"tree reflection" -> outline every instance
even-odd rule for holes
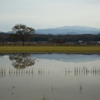
[[[6,54],[0,53],[0,57],[2,57]]]
[[[30,54],[27,54],[24,53],[20,54],[11,54],[9,57],[9,58],[12,62],[12,66],[15,66],[13,67],[21,69],[34,65],[35,63],[35,59],[34,58],[30,58]]]

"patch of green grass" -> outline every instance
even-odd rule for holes
[[[0,53],[100,53],[100,46],[0,46]]]

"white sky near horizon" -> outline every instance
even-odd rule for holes
[[[75,26],[73,25],[86,26],[91,27],[100,28],[100,0],[0,0],[0,31],[11,31],[13,26],[17,24],[24,24],[27,26],[31,27],[35,29],[56,28],[56,27],[69,26]]]

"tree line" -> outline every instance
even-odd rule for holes
[[[42,41],[50,43],[61,43],[72,42],[76,42],[80,41],[85,42],[95,42],[100,41],[100,34],[95,34],[97,35],[93,34],[88,34],[72,35],[68,35],[70,34],[64,35],[55,35],[47,34],[49,35],[41,34],[43,35],[35,34],[35,29],[30,27],[25,26],[27,25],[20,24],[15,25],[12,29],[13,31],[14,32],[9,34],[7,33],[0,33],[0,42],[3,46],[4,42],[11,42],[15,43],[19,41],[21,41],[23,46],[24,46],[26,41],[29,42],[40,42]]]

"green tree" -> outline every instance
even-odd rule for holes
[[[24,42],[28,40],[31,36],[32,33],[35,33],[35,30],[33,28],[29,27],[25,26],[27,25],[20,24],[15,25],[12,29],[15,33],[16,32],[17,35],[20,41],[21,40],[23,43],[23,47],[25,43]],[[16,36],[16,38],[17,38],[17,37]]]
[[[3,34],[3,32],[1,36],[0,34],[0,41],[3,47],[5,40],[6,42],[6,38]]]
[[[13,43],[14,41],[14,46],[15,44],[15,42],[19,41],[18,40],[18,35],[16,34],[11,33],[9,36],[10,39]]]

